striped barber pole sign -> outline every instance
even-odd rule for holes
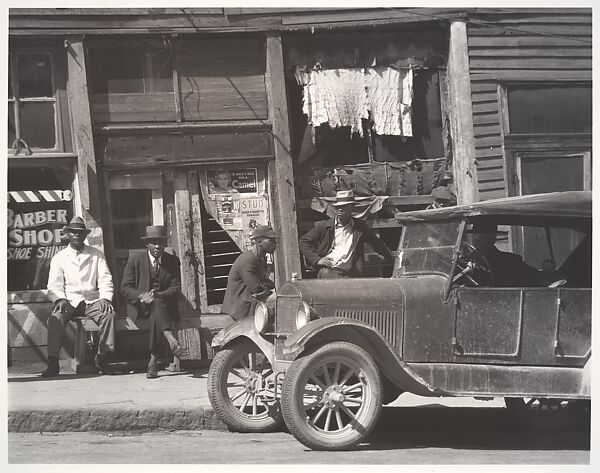
[[[9,202],[18,203],[50,202],[71,201],[72,199],[72,190],[36,190],[32,191],[8,191]]]

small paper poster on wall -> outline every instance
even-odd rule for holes
[[[255,197],[242,197],[240,201],[240,210],[242,227],[245,238],[245,244],[246,248],[250,248],[250,238],[256,226],[267,225],[269,221],[268,200],[266,195],[259,195]]]
[[[227,230],[242,230],[242,220],[240,214],[240,198],[239,194],[217,194],[215,197],[216,208],[217,212],[216,218],[223,228]]]
[[[237,169],[227,169],[207,170],[207,179],[209,190],[209,194],[235,194],[239,193],[246,194],[257,193],[258,189],[257,184],[257,169],[253,168],[241,168]]]

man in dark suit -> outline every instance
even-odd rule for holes
[[[181,290],[180,269],[180,262],[177,257],[164,252],[167,237],[165,226],[147,226],[146,235],[142,237],[148,250],[130,255],[125,268],[121,284],[121,292],[127,303],[128,316],[134,320],[139,316],[144,317],[150,317],[150,360],[147,373],[147,378],[158,378],[157,357],[161,342],[166,339],[174,356],[182,356],[186,350],[181,346],[173,334],[174,323],[179,320],[179,313],[177,303],[177,296]]]
[[[352,217],[355,205],[354,191],[338,191],[334,204],[337,214],[335,220],[320,221],[300,239],[300,250],[309,265],[318,270],[317,279],[331,279],[357,277],[362,274],[364,263],[364,244],[369,243],[372,248],[390,262],[394,261],[393,255],[387,247],[372,231],[363,221]]]
[[[252,246],[250,250],[244,252],[237,258],[229,272],[227,286],[222,307],[222,312],[230,315],[233,319],[238,320],[253,314],[257,299],[265,302],[275,287],[274,282],[267,277],[266,253],[274,253],[277,243],[277,235],[270,226],[260,226],[255,228],[251,238]]]

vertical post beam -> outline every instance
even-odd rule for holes
[[[86,225],[91,231],[88,237],[89,244],[103,251],[103,240],[98,183],[89,100],[83,36],[68,36],[65,41],[65,47],[67,51],[67,68],[68,72],[67,87],[67,93],[74,140],[74,149],[78,156],[77,181],[80,209],[74,213],[80,213]]]
[[[476,163],[470,76],[466,25],[465,21],[453,21],[450,26],[449,50],[447,67],[450,105],[450,115],[452,134],[452,147],[454,180],[457,192],[457,201],[459,205],[479,201],[479,196]]]
[[[190,200],[187,177],[187,173],[183,170],[175,173],[174,180],[174,205],[176,217],[176,226],[178,246],[178,254],[181,264],[181,274],[182,294],[190,307],[196,311],[200,308],[198,302],[196,292],[196,282],[193,257],[194,259],[191,229],[191,217]],[[183,315],[188,312],[187,307],[183,307]]]
[[[272,128],[272,134],[274,142],[275,162],[269,168],[273,185],[271,189],[271,202],[276,204],[272,210],[274,229],[280,237],[280,244],[277,255],[277,274],[279,283],[291,279],[292,273],[300,273],[300,264],[293,170],[288,112],[281,36],[280,32],[268,32],[266,40],[266,78],[269,118]]]

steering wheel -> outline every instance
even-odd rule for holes
[[[454,275],[453,283],[463,278],[476,287],[490,285],[492,280],[491,265],[488,259],[476,248],[470,243],[463,240],[456,266],[459,271]]]

